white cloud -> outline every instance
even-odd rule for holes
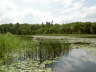
[[[90,6],[86,5],[87,1],[85,0],[0,0],[0,23],[15,23],[17,22],[24,23],[28,22],[26,23],[41,23],[43,20],[43,22],[48,21],[54,20],[54,22],[59,23],[59,22],[62,23],[66,22],[81,21],[95,21],[96,17],[96,6],[94,5],[95,6]]]

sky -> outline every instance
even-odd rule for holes
[[[96,0],[0,0],[0,24],[9,23],[28,23],[32,24],[45,22],[48,21],[52,21],[52,19],[54,23],[65,23],[76,22],[80,21],[84,22],[88,21],[95,22],[96,20]]]

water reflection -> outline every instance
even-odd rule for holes
[[[68,56],[64,56],[60,59],[58,63],[57,62],[54,68],[53,72],[96,72],[96,60],[95,62],[96,58],[95,56],[93,56],[89,55],[88,52],[82,49],[72,49],[69,55]]]

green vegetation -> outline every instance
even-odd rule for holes
[[[5,33],[9,32],[13,34],[20,35],[35,35],[40,34],[38,35],[47,34],[96,34],[96,22],[91,23],[93,22],[79,22],[64,24],[53,24],[49,22],[46,22],[46,24],[18,24],[20,23],[14,24],[4,24],[0,25],[0,33]]]
[[[34,50],[36,47],[36,42],[31,40],[19,37],[16,36],[11,34],[12,33],[6,33],[8,34],[4,34],[0,35],[0,61],[2,65],[2,63],[5,64],[10,64],[10,61],[12,63],[13,62],[17,59],[18,60],[22,58],[23,56],[23,59],[27,58],[27,52],[29,51],[34,52]]]
[[[46,66],[44,65],[47,65],[53,62],[53,60],[54,60],[59,57],[64,55],[65,54],[69,53],[70,44],[65,41],[67,40],[63,40],[62,42],[58,40],[49,40],[51,39],[43,40],[39,39],[37,40],[33,40],[27,37],[21,37],[14,35],[10,33],[8,33],[0,35],[0,68],[1,72],[5,71],[4,72],[10,71],[8,72],[12,71],[11,69],[15,70],[13,71],[16,72],[20,72],[23,70],[21,69],[25,69],[25,70],[30,68],[31,69],[44,70],[45,68]],[[18,67],[21,70],[21,71],[18,71]],[[48,68],[47,68],[47,70],[51,70]],[[36,72],[40,72],[38,71],[33,71]],[[43,67],[44,69],[42,69]],[[44,71],[42,71],[44,72],[46,71]],[[47,71],[48,72],[50,71]]]
[[[35,36],[37,35],[54,36],[69,36],[69,38],[73,37],[90,38],[96,38],[96,23],[86,22],[78,22],[66,24],[51,24],[50,22],[46,22],[46,24],[18,24],[20,23],[14,24],[4,24],[0,25],[0,34],[1,32],[0,39],[0,72],[20,72],[24,71],[29,72],[49,72],[53,71],[51,70],[53,63],[54,62],[60,57],[64,55],[68,55],[69,51],[70,51],[70,47],[71,43],[70,43],[64,38],[68,38],[67,37],[59,39],[51,39],[50,37],[48,38],[38,38],[40,37],[34,38],[34,34]],[[91,44],[90,42],[78,40],[75,42],[72,41],[74,40],[68,39],[74,43],[71,45],[87,45]],[[76,48],[78,48],[77,46]]]
[[[65,42],[65,39],[64,41],[56,40],[49,39],[47,40],[39,40],[39,52],[40,62],[47,60],[53,60],[57,57],[62,56],[67,53],[69,52],[70,44]]]
[[[20,44],[21,42],[20,38],[18,38],[13,35],[9,33],[2,35],[0,35],[0,60],[4,59],[3,60],[3,61],[9,58],[10,59],[12,55],[11,54],[21,48],[22,48],[22,45]]]

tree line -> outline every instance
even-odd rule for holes
[[[0,32],[1,34],[9,32],[13,34],[20,35],[29,35],[44,34],[96,34],[96,22],[76,22],[64,24],[53,24],[50,22],[46,22],[46,24],[41,23],[43,24],[18,24],[20,23],[12,24],[13,23],[7,24],[1,24],[0,27]]]

